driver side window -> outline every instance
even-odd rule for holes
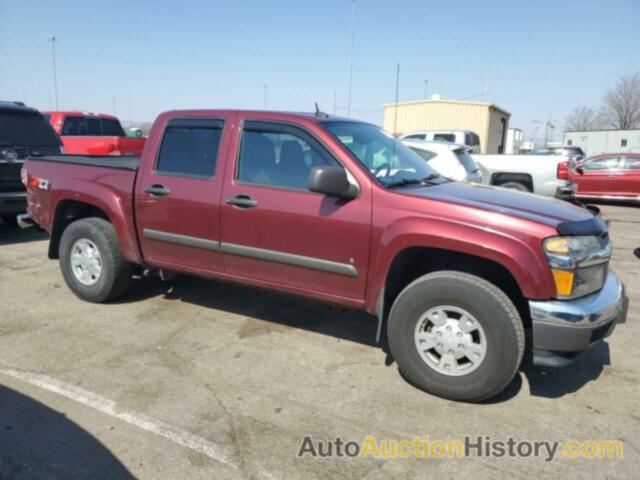
[[[620,158],[616,157],[605,157],[603,158],[595,159],[586,163],[583,167],[585,171],[599,171],[610,170],[618,168],[620,162]]]
[[[236,177],[239,182],[299,190],[308,190],[309,175],[313,166],[335,164],[328,159],[326,153],[307,135],[299,134],[294,129],[283,126],[281,130],[273,124],[265,125],[262,129],[258,122],[247,122],[242,133],[238,169]]]

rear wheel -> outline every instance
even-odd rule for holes
[[[507,182],[500,185],[499,186],[503,188],[511,189],[524,192],[530,192],[530,190],[525,184],[518,182]]]
[[[131,267],[122,254],[120,250],[115,231],[111,223],[101,218],[85,218],[72,223],[64,230],[60,243],[59,257],[62,274],[69,288],[80,298],[87,301],[98,303],[109,301],[121,295],[131,283]]]
[[[390,348],[401,372],[411,383],[431,393],[448,399],[466,401],[479,401],[495,396],[509,384],[521,363],[524,349],[524,330],[518,311],[506,294],[494,285],[479,277],[461,272],[444,271],[427,274],[413,282],[400,293],[391,310],[387,329]]]

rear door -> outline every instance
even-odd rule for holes
[[[618,156],[605,156],[587,160],[583,165],[583,175],[578,174],[574,177],[577,184],[577,195],[582,196],[602,197],[619,195],[617,192],[619,187],[617,183],[617,180],[621,173],[620,165],[622,159]]]
[[[325,164],[340,165],[334,156],[310,131],[290,124],[267,121],[245,121],[239,134],[239,144],[230,150],[229,157],[237,160],[235,169],[229,164],[223,195],[222,216],[222,246],[226,273],[271,286],[307,293],[312,292],[360,301],[364,298],[370,241],[371,196],[362,191],[357,198],[347,201],[308,191],[308,177],[312,166]]]
[[[640,156],[628,156],[623,159],[622,171],[619,179],[621,192],[624,196],[640,200]]]
[[[138,233],[144,257],[150,264],[202,273],[222,270],[222,258],[219,250],[220,234],[220,199],[222,187],[223,153],[231,134],[232,114],[222,114],[212,118],[177,118],[166,120],[160,145],[147,151],[148,159],[142,165],[136,185],[136,208]]]

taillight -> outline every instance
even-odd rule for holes
[[[115,156],[119,156],[122,154],[116,144],[109,144],[108,149],[108,155]]]
[[[569,178],[569,163],[567,160],[566,162],[562,162],[557,165],[557,178],[561,180],[568,180]]]

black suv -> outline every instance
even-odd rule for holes
[[[24,159],[31,155],[53,155],[62,153],[62,142],[48,122],[37,110],[27,107],[22,102],[6,102],[0,101],[0,217],[6,224],[15,224],[17,214],[24,212],[26,208],[26,196],[25,189],[21,182],[21,170]]]

